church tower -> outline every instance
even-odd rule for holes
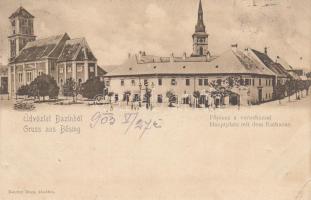
[[[197,23],[195,27],[195,32],[192,36],[193,40],[193,52],[191,56],[195,57],[196,56],[204,56],[209,55],[208,46],[208,34],[206,33],[205,26],[203,20],[203,12],[201,0],[200,0],[199,4],[198,15]]]
[[[10,48],[9,62],[12,62],[19,54],[22,48],[30,41],[34,41],[36,38],[35,34],[34,36],[33,22],[34,16],[31,15],[27,10],[22,7],[19,7],[9,18],[11,26],[11,33],[9,37],[8,36]]]

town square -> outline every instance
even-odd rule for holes
[[[8,39],[9,43],[9,53],[8,64],[1,66],[2,71],[1,82],[1,99],[10,99],[14,104],[14,109],[35,109],[37,103],[52,102],[56,105],[81,104],[93,104],[114,107],[129,107],[133,109],[164,107],[217,108],[234,106],[238,107],[256,105],[272,101],[280,101],[295,94],[295,99],[300,99],[309,94],[310,84],[310,73],[307,68],[303,68],[291,65],[287,62],[285,57],[279,55],[274,58],[269,53],[269,47],[263,46],[261,50],[256,49],[249,44],[245,47],[240,47],[238,42],[231,44],[227,44],[227,48],[217,55],[210,47],[213,42],[208,32],[209,27],[205,20],[202,2],[198,0],[198,9],[193,14],[196,21],[193,34],[188,37],[192,42],[192,52],[188,53],[184,52],[181,56],[172,53],[168,56],[155,56],[142,51],[135,53],[128,53],[127,58],[119,65],[98,65],[104,61],[99,61],[85,37],[71,38],[70,33],[63,33],[38,40],[34,20],[41,21],[21,6],[9,16],[10,27]],[[303,57],[298,59],[302,63]]]
[[[311,144],[311,45],[311,0],[91,0],[0,0],[0,200],[167,200],[311,200],[310,148]]]

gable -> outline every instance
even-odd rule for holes
[[[67,40],[65,44],[61,54],[58,59],[58,62],[73,61],[82,61],[87,60],[92,61],[96,61],[96,59],[94,55],[91,50],[87,44],[86,40],[83,38],[79,38],[75,39]]]
[[[26,18],[34,18],[34,16],[30,14],[27,10],[22,7],[20,7],[8,18],[11,19],[17,17],[21,17],[19,16]]]

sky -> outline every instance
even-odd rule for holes
[[[8,41],[7,37],[10,33],[10,26],[8,17],[21,5],[35,17],[34,30],[38,39],[67,32],[71,38],[85,37],[88,43],[98,60],[100,66],[122,64],[127,58],[129,53],[136,53],[143,50],[148,54],[163,56],[168,56],[172,53],[177,56],[181,56],[185,51],[189,56],[192,51],[192,36],[197,18],[197,13],[199,0],[92,0],[88,1],[82,0],[0,0],[0,62],[6,65],[8,57]],[[311,71],[311,0],[202,0],[206,29],[209,35],[209,49],[212,55],[218,55],[230,48],[231,44],[238,44],[240,48],[250,47],[261,51],[266,47],[271,58],[275,59],[278,55],[296,68],[302,68]]]

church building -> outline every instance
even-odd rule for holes
[[[58,84],[62,93],[62,87],[68,78],[72,78],[79,83],[85,82],[88,79],[98,75],[98,71],[97,60],[90,48],[85,38],[79,38],[71,39],[69,35],[65,33],[41,39],[36,39],[33,26],[34,16],[30,14],[27,10],[20,6],[9,18],[11,26],[11,33],[8,38],[10,47],[9,66],[8,74],[9,90],[10,95],[15,95],[18,89],[23,85],[29,84],[38,76],[44,73],[52,76]]]

